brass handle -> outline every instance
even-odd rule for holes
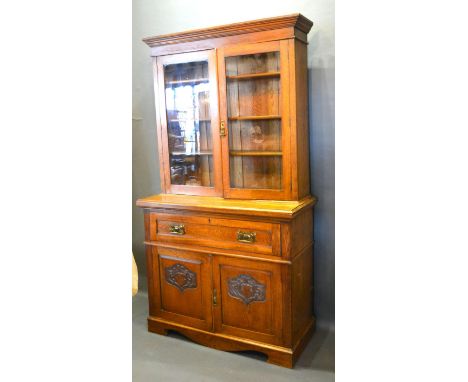
[[[221,121],[220,126],[220,136],[222,137],[226,136],[226,132],[225,121]]]
[[[256,233],[254,232],[248,232],[238,231],[237,234],[237,241],[247,243],[254,243],[256,239]]]
[[[185,228],[183,224],[179,224],[181,225],[171,225],[170,228],[170,233],[174,234],[183,235],[185,234]]]
[[[217,291],[215,288],[213,291],[213,305],[217,305]]]

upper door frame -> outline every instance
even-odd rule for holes
[[[217,78],[216,55],[215,49],[206,50],[155,57],[153,63],[155,83],[155,92],[157,116],[157,125],[159,156],[162,171],[160,175],[161,179],[161,188],[167,193],[209,196],[223,196],[221,158],[221,147],[219,131],[218,83]],[[164,66],[166,65],[198,61],[204,61],[205,59],[208,63],[208,68],[210,99],[211,129],[212,135],[212,148],[214,187],[198,186],[175,185],[171,184],[170,171],[166,106],[164,72]]]
[[[219,114],[220,120],[225,122],[226,126],[226,134],[221,139],[221,149],[222,151],[224,198],[253,199],[291,200],[291,144],[290,139],[291,135],[290,131],[291,127],[290,116],[290,82],[289,47],[288,40],[281,40],[279,41],[274,41],[226,46],[218,49],[217,55],[218,63],[219,96],[220,112]],[[280,83],[282,150],[282,190],[263,189],[231,188],[230,177],[229,134],[227,108],[227,97],[225,59],[227,57],[272,52],[277,51],[280,53]]]

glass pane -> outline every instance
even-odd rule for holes
[[[282,137],[281,124],[280,71],[279,51],[267,53],[226,57],[227,101],[229,137],[231,187],[236,188],[267,189],[282,189],[282,150],[281,141]]]
[[[177,185],[191,185],[213,187],[214,183],[212,151],[211,119],[209,97],[208,62],[203,61],[168,65],[164,67],[169,151],[171,183]]]

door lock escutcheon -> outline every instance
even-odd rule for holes
[[[226,136],[226,132],[225,121],[222,120],[220,123],[220,136],[222,137]]]

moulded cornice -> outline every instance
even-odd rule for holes
[[[298,13],[295,14],[256,20],[200,29],[196,29],[178,33],[174,33],[145,38],[143,41],[151,47],[156,47],[161,46],[216,38],[236,35],[257,32],[293,27],[307,34],[310,30],[313,24],[309,19]]]

